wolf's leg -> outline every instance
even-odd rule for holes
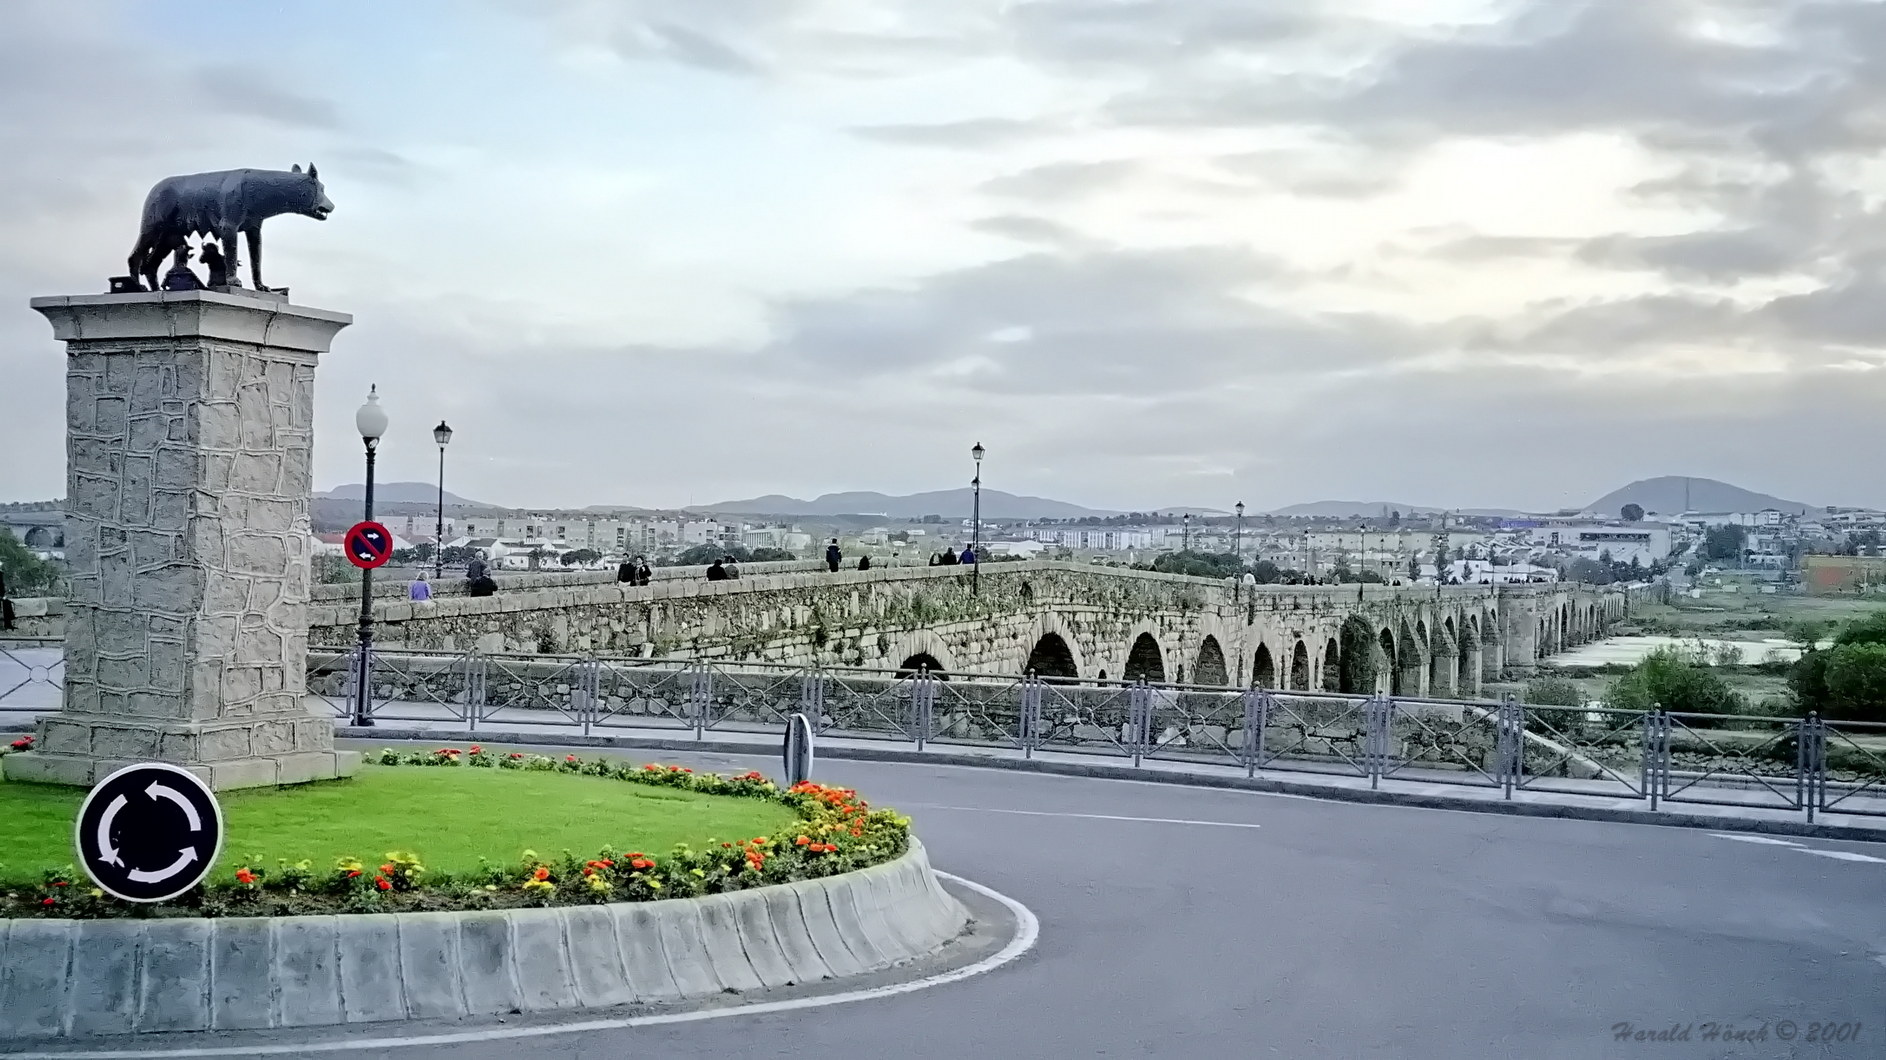
[[[245,234],[247,239],[252,276],[256,291],[266,291],[261,274],[261,238],[259,225],[247,230]]]
[[[232,287],[240,287],[240,265],[237,238],[237,230],[233,228],[219,228],[216,233],[216,237],[226,257],[226,272],[228,285]]]

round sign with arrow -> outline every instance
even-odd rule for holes
[[[145,763],[120,768],[93,787],[81,805],[74,831],[80,864],[99,888],[121,899],[136,902],[158,902],[177,897],[201,882],[219,856],[223,838],[223,822],[218,801],[200,778],[185,769],[165,763]]]
[[[386,527],[377,522],[363,521],[352,526],[344,536],[344,547],[349,561],[359,569],[372,569],[382,566],[390,559],[393,548],[393,537]]]

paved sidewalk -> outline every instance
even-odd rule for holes
[[[1364,775],[1268,768],[1248,777],[1243,766],[1165,759],[1145,759],[1137,766],[1126,756],[1038,750],[1031,757],[1014,748],[929,743],[921,750],[907,741],[821,736],[815,753],[826,758],[954,765],[1284,793],[1341,801],[1406,805],[1527,816],[1570,818],[1886,843],[1886,795],[1852,802],[1881,814],[1817,813],[1810,824],[1805,811],[1785,805],[1794,792],[1793,780],[1744,787],[1696,786],[1683,793],[1689,799],[1710,799],[1711,803],[1663,800],[1654,811],[1646,798],[1603,791],[1604,783],[1540,778],[1528,782],[1551,785],[1555,790],[1516,789],[1509,798],[1497,785],[1436,782],[1432,774],[1383,777],[1375,788]],[[511,744],[779,755],[783,749],[778,731],[707,730],[698,740],[690,727],[592,726],[587,736],[581,724],[519,724],[498,710],[471,733],[455,717],[422,717],[436,709],[403,704],[400,718],[379,717],[374,728],[337,727],[337,736],[359,741],[450,740]]]

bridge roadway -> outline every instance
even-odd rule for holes
[[[411,1060],[673,1056],[879,1060],[889,1057],[1218,1057],[1580,1060],[1617,1057],[1878,1057],[1886,1050],[1886,846],[1815,839],[1783,840],[1636,825],[1535,819],[938,766],[830,761],[817,774],[912,814],[936,865],[1023,902],[1040,919],[1039,943],[1024,958],[979,977],[892,997],[761,1015],[733,1015],[696,1022],[520,1037],[521,1027],[488,1028],[503,1038],[392,1046],[404,1028],[359,1028],[382,1042],[343,1055]],[[1642,1030],[1691,1025],[1689,1043],[1618,1043],[1613,1027],[1625,1021]],[[772,759],[679,753],[662,758],[714,769],[776,768]],[[1860,1022],[1859,1040],[1825,1047],[1802,1042],[1812,1023]],[[1761,1043],[1703,1042],[1709,1021],[1769,1032]],[[1776,1039],[1788,1020],[1796,1039]]]

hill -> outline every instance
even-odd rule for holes
[[[1636,503],[1647,512],[1674,515],[1685,511],[1708,512],[1753,512],[1771,508],[1798,515],[1817,507],[1796,501],[1791,501],[1752,491],[1713,479],[1678,476],[1663,476],[1638,481],[1607,494],[1586,507],[1587,511],[1602,514],[1616,514],[1626,503]]]
[[[436,506],[440,497],[437,484],[410,482],[375,483],[375,496],[376,506],[382,503],[422,503]],[[314,493],[315,499],[344,500],[364,500],[365,484],[344,484],[328,491]],[[459,506],[479,508],[498,508],[503,506],[490,505],[464,498],[448,491],[443,494],[446,506]]]
[[[1377,518],[1385,511],[1400,511],[1404,514],[1448,512],[1463,515],[1508,517],[1518,515],[1516,510],[1487,508],[1459,509],[1411,504],[1404,502],[1380,501],[1367,502],[1357,501],[1327,500],[1292,505],[1274,510],[1268,514],[1290,517],[1336,518],[1353,517]]]
[[[878,515],[899,519],[918,519],[926,515],[938,515],[953,519],[969,517],[972,509],[973,491],[966,488],[896,496],[873,492],[847,492],[826,494],[809,501],[776,494],[695,507],[690,510],[734,514],[824,516],[855,514]],[[1041,497],[1013,495],[999,490],[983,489],[980,508],[985,518],[1009,519],[1032,518],[1073,518],[1114,514]]]

